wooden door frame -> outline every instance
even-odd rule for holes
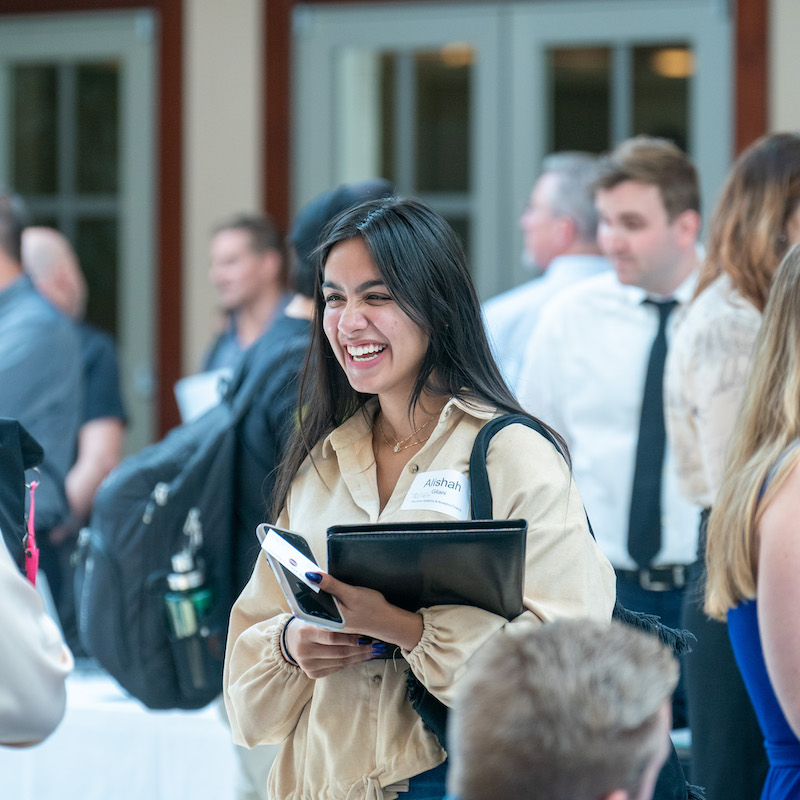
[[[307,0],[265,0],[265,64],[264,109],[269,121],[264,132],[263,173],[263,195],[267,212],[286,230],[290,221],[291,155],[291,68],[292,12],[295,5],[303,5]],[[737,0],[735,25],[734,108],[734,141],[736,154],[767,131],[768,109],[767,105],[768,85],[767,58],[768,14],[766,0]],[[373,3],[377,0],[313,0],[315,4],[342,5],[356,3]],[[412,0],[419,3],[427,0]]]
[[[768,3],[764,0],[736,0],[735,59],[735,101],[735,150],[739,153],[768,130],[768,95],[769,91],[768,58]]]

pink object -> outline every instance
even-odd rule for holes
[[[36,543],[34,523],[35,513],[35,490],[39,482],[33,481],[30,485],[30,508],[28,518],[27,533],[25,545],[25,570],[27,579],[35,586],[39,562],[39,550]]]

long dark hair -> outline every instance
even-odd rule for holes
[[[510,413],[525,413],[500,375],[485,333],[478,296],[469,273],[462,244],[450,225],[428,205],[417,199],[392,197],[364,203],[347,211],[332,222],[316,252],[318,266],[311,345],[300,380],[299,428],[278,471],[274,499],[275,516],[282,510],[295,473],[318,441],[364,407],[370,396],[352,389],[332,350],[323,329],[324,300],[321,289],[325,262],[336,245],[360,236],[390,294],[404,312],[430,339],[409,403],[409,417],[424,392],[435,396],[484,401]],[[566,444],[554,433],[566,453]]]

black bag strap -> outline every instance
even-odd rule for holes
[[[554,445],[557,451],[563,455],[559,445],[548,429],[537,420],[524,414],[515,413],[497,417],[491,420],[482,427],[475,440],[471,454],[469,467],[470,471],[471,501],[472,519],[493,519],[493,505],[486,464],[486,458],[491,437],[510,424],[522,424],[534,429]]]
[[[559,443],[548,428],[535,418],[523,414],[516,413],[494,418],[481,428],[475,440],[470,458],[470,482],[472,519],[493,519],[493,505],[486,464],[486,458],[491,437],[510,424],[522,424],[535,430],[552,444],[558,453],[567,459]],[[587,513],[586,518],[590,533],[595,538],[591,523]]]
[[[472,519],[493,519],[493,507],[486,463],[486,458],[490,441],[495,434],[510,424],[521,424],[533,429],[553,444],[557,451],[564,456],[559,444],[548,429],[536,419],[523,414],[516,413],[496,417],[485,424],[476,437],[470,457],[470,483]],[[691,642],[695,637],[688,631],[673,629],[663,624],[658,617],[640,612],[632,611],[624,607],[616,600],[612,616],[618,621],[659,636],[660,640],[678,655],[690,652]],[[586,517],[590,535],[595,536],[587,513]]]

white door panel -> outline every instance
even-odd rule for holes
[[[295,135],[293,141],[294,206],[295,210],[319,193],[340,183],[374,176],[378,170],[374,137],[379,135],[374,116],[370,114],[370,97],[373,109],[381,100],[376,85],[375,62],[385,53],[413,54],[442,52],[445,47],[468,46],[475,55],[470,70],[469,190],[426,194],[413,181],[413,103],[408,92],[401,92],[400,106],[396,111],[396,130],[402,140],[396,155],[401,178],[394,178],[401,192],[418,192],[442,212],[463,215],[469,219],[469,246],[475,263],[492,267],[475,271],[479,287],[486,295],[494,292],[501,193],[496,178],[499,171],[497,135],[501,101],[496,88],[500,82],[499,19],[495,6],[448,7],[444,6],[361,7],[349,10],[310,6],[298,11],[295,20]],[[360,124],[349,124],[348,115],[359,113]],[[409,86],[401,74],[397,82]]]

